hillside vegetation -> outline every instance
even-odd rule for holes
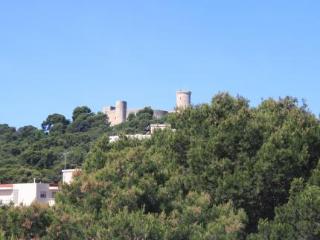
[[[250,107],[246,99],[222,93],[215,96],[210,104],[195,106],[179,113],[169,115],[166,120],[176,131],[166,130],[156,132],[150,140],[139,141],[123,138],[115,143],[109,143],[107,133],[143,131],[146,124],[154,120],[145,113],[114,129],[106,126],[101,115],[90,113],[87,118],[94,119],[85,132],[72,132],[76,128],[77,116],[71,123],[60,117],[59,124],[50,125],[50,117],[43,123],[43,131],[32,129],[36,134],[19,137],[19,131],[10,130],[6,125],[1,127],[1,140],[13,148],[21,149],[17,157],[2,150],[20,167],[16,170],[9,165],[1,164],[2,171],[23,173],[29,169],[43,176],[54,169],[62,166],[61,157],[51,165],[28,162],[24,156],[25,152],[56,150],[62,152],[76,148],[85,153],[74,156],[74,161],[68,164],[82,165],[82,172],[71,185],[64,185],[56,198],[56,206],[52,208],[36,205],[29,207],[5,207],[0,210],[0,226],[3,239],[158,239],[248,239],[252,240],[273,239],[320,239],[320,120],[309,112],[306,105],[300,106],[294,98],[287,97],[279,100],[267,99],[257,107]],[[74,145],[66,140],[69,135],[74,137]],[[59,140],[68,142],[68,146],[54,143]],[[87,142],[78,139],[88,138]],[[44,145],[34,145],[40,142]],[[10,136],[16,136],[13,140]]]
[[[35,177],[38,181],[47,182],[58,182],[61,178],[61,170],[66,166],[68,168],[80,167],[89,152],[90,148],[97,138],[107,134],[141,133],[151,123],[157,121],[152,118],[153,112],[151,108],[147,108],[143,109],[135,115],[131,115],[128,122],[114,127],[110,127],[106,120],[106,116],[101,113],[94,113],[86,106],[75,108],[72,115],[72,120],[68,120],[65,116],[56,113],[48,116],[41,125],[43,129],[39,129],[33,126],[25,126],[17,129],[6,124],[0,124],[0,183],[32,182]]]

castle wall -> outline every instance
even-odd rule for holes
[[[164,110],[153,110],[153,117],[156,119],[160,119],[168,114],[168,111]]]

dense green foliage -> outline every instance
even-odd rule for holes
[[[56,114],[49,115],[46,120],[42,123],[42,130],[38,129],[32,126],[27,126],[16,129],[4,124],[0,125],[0,182],[4,183],[13,182],[26,182],[36,178],[46,182],[57,182],[60,178],[60,172],[64,165],[65,156],[67,159],[67,163],[69,167],[79,166],[83,161],[93,141],[102,135],[108,128],[106,121],[105,115],[100,113],[96,114],[92,113],[87,107],[79,107],[74,110],[73,117],[73,122],[71,122],[62,115]],[[87,109],[87,111],[80,111],[83,109]]]
[[[294,180],[291,185],[289,201],[286,204],[275,209],[275,217],[273,221],[269,221],[265,219],[259,221],[259,230],[257,234],[252,234],[249,239],[253,240],[272,239],[301,239],[305,240],[312,239],[320,239],[320,171],[320,165],[313,171],[313,173],[311,177],[307,183],[301,178]]]
[[[66,163],[68,168],[78,167],[81,166],[92,145],[96,139],[106,134],[110,135],[120,133],[143,133],[150,123],[156,121],[152,116],[152,109],[146,108],[138,112],[137,115],[130,116],[129,121],[114,128],[109,127],[104,114],[100,113],[93,113],[87,106],[74,108],[71,121],[61,114],[53,114],[48,116],[41,125],[43,129],[38,129],[32,126],[26,126],[18,129],[11,127],[6,124],[0,124],[0,183],[26,182],[31,181],[35,178],[44,182],[59,182],[61,175],[60,173]]]
[[[154,119],[153,116],[153,110],[149,107],[145,107],[144,109],[140,110],[137,114],[133,114],[133,113],[129,114],[128,119],[125,123],[118,125],[113,128],[111,133],[112,133],[116,135],[121,134],[127,134],[144,133],[148,132],[150,124],[155,123],[162,123],[165,121],[165,117],[161,119]]]
[[[52,208],[45,208],[35,205],[28,208],[4,208],[0,214],[0,232],[5,238],[22,239],[33,237],[44,239],[246,239],[320,239],[320,120],[309,112],[305,105],[300,106],[296,100],[289,97],[277,100],[269,99],[264,101],[256,108],[250,107],[247,100],[240,97],[234,98],[227,94],[219,94],[209,103],[189,108],[179,113],[171,114],[166,119],[176,131],[166,130],[156,132],[149,141],[130,140],[123,136],[119,142],[109,143],[108,136],[100,132],[103,126],[105,134],[143,132],[153,119],[151,109],[147,108],[135,116],[130,116],[129,121],[114,128],[98,124],[93,131],[91,118],[99,118],[87,108],[75,109],[72,123],[59,114],[50,115],[43,125],[42,131],[30,127],[26,129],[31,142],[74,136],[74,141],[81,138],[84,133],[92,136],[84,146],[77,145],[79,152],[85,147],[83,158],[76,154],[72,157],[77,165],[82,163],[82,172],[71,185],[64,185],[56,198],[56,206]],[[17,137],[10,140],[18,131],[4,126],[0,136],[1,141],[13,141],[12,147],[20,148]],[[23,163],[37,166],[37,171],[49,171],[53,165],[36,165],[39,161]],[[58,148],[62,146],[47,142],[47,146]],[[30,150],[30,156],[35,153]],[[99,136],[98,140],[91,144]]]

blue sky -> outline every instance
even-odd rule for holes
[[[192,100],[194,104],[209,102],[213,95],[221,91],[227,91],[234,95],[238,94],[248,98],[253,106],[257,105],[263,98],[284,96],[288,95],[306,99],[311,111],[318,116],[320,111],[320,1],[283,0],[255,1],[173,0],[126,0],[113,1],[99,0],[85,1],[77,0],[61,1],[20,0],[16,1],[1,1],[0,6],[0,122],[19,127],[31,124],[39,127],[42,121],[51,113],[61,113],[69,117],[76,106],[85,105],[98,112],[105,105],[111,105],[118,99],[127,100],[130,108],[149,106],[162,109],[172,109],[175,104],[175,90],[186,89],[193,91]]]

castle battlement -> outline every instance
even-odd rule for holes
[[[127,109],[127,102],[122,100],[118,100],[115,105],[116,106],[109,106],[102,108],[102,112],[107,115],[109,121],[111,126],[114,126],[122,123],[126,121],[129,114],[135,114],[141,110],[143,109]],[[180,90],[176,92],[176,107],[175,111],[177,111],[185,109],[191,106],[191,91]],[[165,110],[153,110],[154,112],[154,118],[159,119],[163,117],[169,113],[169,111]]]

